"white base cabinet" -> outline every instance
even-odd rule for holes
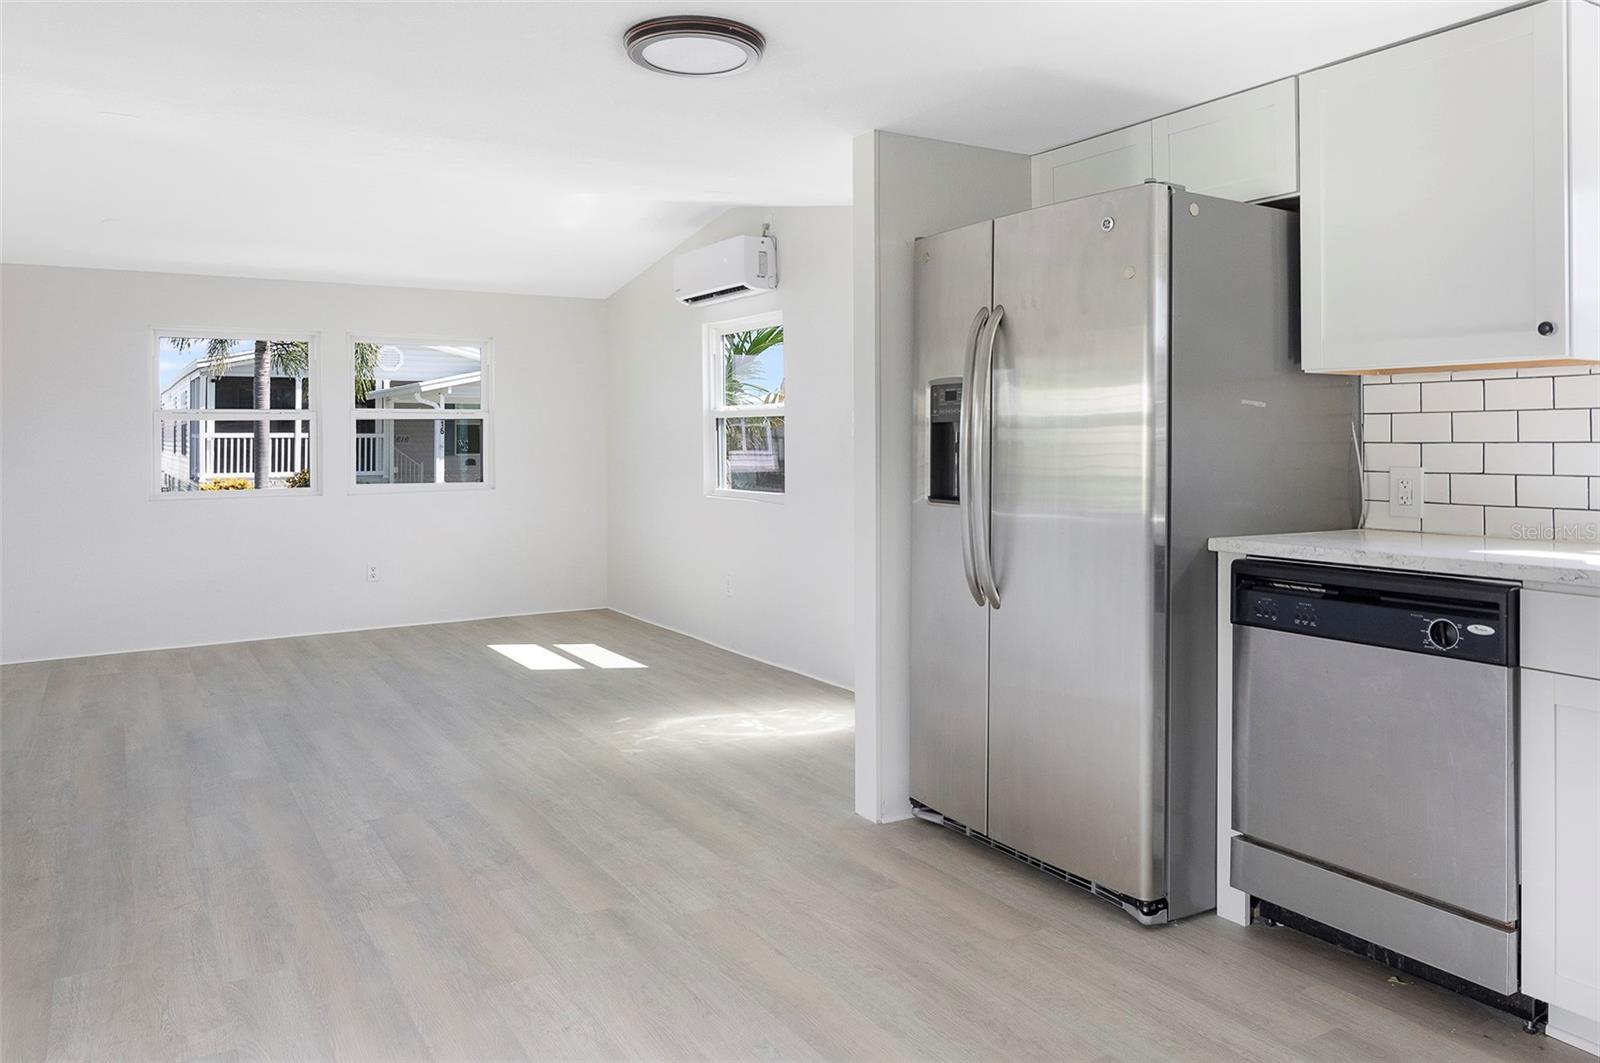
[[[1299,80],[1302,256],[1302,365],[1309,372],[1364,372],[1486,365],[1534,365],[1600,359],[1600,8],[1590,3],[1549,0],[1303,74]]]
[[[1600,680],[1526,669],[1521,672],[1521,728],[1520,732],[1522,992],[1552,1005],[1551,1035],[1582,1045],[1600,1034]],[[1600,646],[1592,646],[1592,658],[1600,669]],[[1600,600],[1589,600],[1599,611]]]

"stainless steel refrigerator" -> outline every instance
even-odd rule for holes
[[[1304,375],[1297,366],[1297,224],[1290,212],[1209,198],[1153,183],[1035,209],[921,239],[915,242],[914,377],[917,494],[912,503],[912,796],[917,809],[1113,900],[1143,922],[1161,922],[1213,908],[1217,848],[1215,692],[1217,617],[1211,535],[1350,527],[1358,498],[1351,430],[1357,399],[1352,379]]]

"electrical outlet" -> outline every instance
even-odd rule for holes
[[[1389,471],[1389,512],[1391,516],[1419,518],[1423,515],[1424,485],[1424,470],[1420,467],[1392,467]]]
[[[734,594],[734,576],[728,573],[725,577],[725,596],[731,598]]]
[[[368,582],[377,582],[379,579],[379,571],[377,563],[368,563],[366,570],[366,578]]]

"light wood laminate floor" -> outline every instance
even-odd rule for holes
[[[1284,930],[1242,929],[1205,916],[1163,929],[1141,928],[1106,905],[928,823],[873,826],[852,815],[852,705],[846,693],[609,612],[595,611],[10,666],[1,671],[3,772],[0,904],[0,1054],[5,1059],[351,1059],[652,1058],[1451,1060],[1586,1058],[1491,1011],[1423,984],[1394,984],[1385,970]],[[648,667],[530,670],[488,647],[594,643]]]

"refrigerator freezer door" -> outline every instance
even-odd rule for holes
[[[993,362],[992,562],[1003,601],[990,620],[990,835],[998,841],[1142,902],[1164,897],[1165,592],[1164,555],[1169,188],[1146,185],[1032,210],[996,220],[994,302],[1006,308]]]
[[[935,479],[932,438],[936,429],[932,402],[960,401],[963,425],[970,392],[961,382],[970,360],[975,314],[990,303],[992,268],[992,223],[985,222],[915,241],[914,256],[913,385],[916,493],[911,502],[911,797],[972,829],[985,830],[987,801],[987,690],[988,608],[974,601],[963,567],[963,528],[971,498],[954,503],[929,499],[930,485]],[[953,389],[960,392],[954,401],[946,398]]]

